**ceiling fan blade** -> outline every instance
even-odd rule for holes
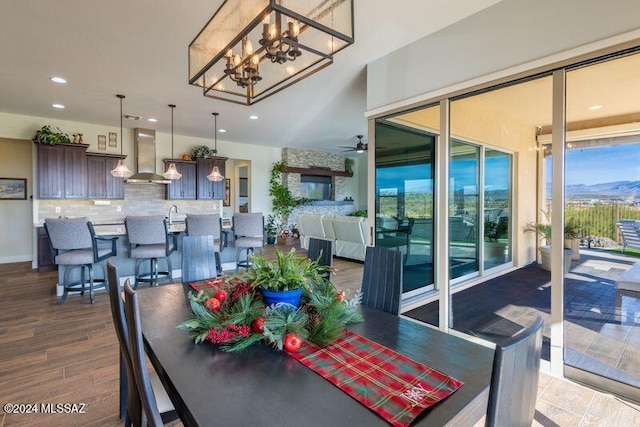
[[[352,147],[351,149],[343,150],[339,151],[342,152],[348,152],[355,151]]]
[[[337,148],[353,149],[355,148],[352,146],[337,146]]]

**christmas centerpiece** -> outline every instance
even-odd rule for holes
[[[361,298],[360,293],[348,300],[324,275],[329,267],[319,266],[319,262],[297,255],[294,248],[286,254],[276,251],[276,259],[271,261],[255,256],[251,258],[252,264],[245,273],[229,280],[221,279],[210,280],[197,292],[190,292],[189,299],[193,314],[191,318],[179,325],[180,329],[188,331],[197,344],[207,340],[220,346],[221,350],[234,352],[242,350],[259,341],[263,341],[279,350],[296,351],[304,338],[322,347],[338,339],[346,324],[362,321],[358,307]],[[294,301],[272,300],[269,294],[275,291],[287,294],[294,291],[300,294],[298,306]]]

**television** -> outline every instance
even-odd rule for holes
[[[301,174],[300,190],[301,196],[313,200],[331,200],[332,188],[332,181],[330,176],[307,175]]]

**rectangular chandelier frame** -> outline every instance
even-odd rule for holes
[[[334,54],[354,43],[353,0],[225,0],[203,28],[189,45],[189,84],[203,88],[203,96],[246,105],[252,105],[308,77],[332,64]]]

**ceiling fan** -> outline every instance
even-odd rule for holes
[[[358,141],[358,143],[353,147],[339,146],[339,148],[346,148],[346,150],[342,150],[342,152],[345,152],[354,151],[358,153],[362,153],[366,152],[368,148],[368,144],[362,142],[363,135],[357,135]]]

